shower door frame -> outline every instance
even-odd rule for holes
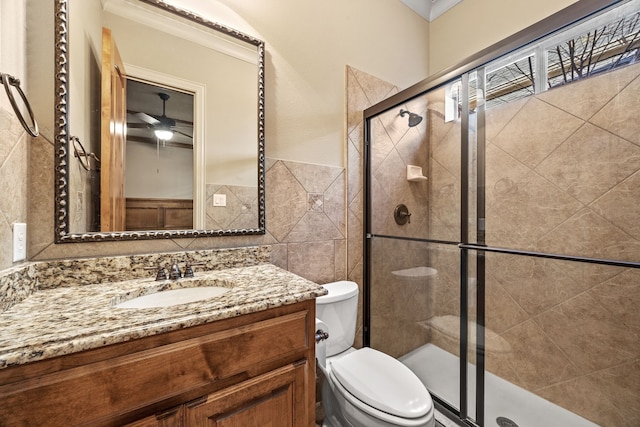
[[[484,130],[484,109],[479,109],[478,122],[478,151],[477,167],[476,242],[469,241],[469,216],[471,207],[469,203],[469,98],[468,87],[470,73],[482,70],[483,66],[494,60],[610,7],[624,2],[624,0],[581,0],[537,23],[483,50],[454,66],[444,70],[364,110],[364,161],[363,184],[364,193],[363,234],[363,345],[369,348],[371,341],[371,267],[372,241],[375,237],[417,241],[435,244],[456,245],[460,251],[460,359],[459,410],[434,395],[436,407],[453,418],[458,418],[464,426],[484,426],[484,364],[485,360],[484,349],[485,295],[484,258],[486,252],[613,266],[640,269],[640,262],[632,262],[486,246],[484,239],[485,208],[484,187]],[[382,235],[373,233],[372,228],[371,147],[372,139],[372,119],[385,112],[435,89],[459,79],[462,79],[461,152],[460,238],[459,242]],[[476,364],[475,419],[471,419],[467,411],[468,403],[467,394],[469,387],[467,372],[469,344],[468,337],[468,310],[469,300],[467,279],[470,252],[476,252],[477,297],[475,302],[477,309]]]

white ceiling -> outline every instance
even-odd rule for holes
[[[463,0],[400,0],[403,3],[413,10],[425,19],[430,22]]]

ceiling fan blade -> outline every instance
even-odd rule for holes
[[[185,132],[189,135],[193,135],[194,131],[193,127],[187,126],[172,126],[171,129],[178,132]]]
[[[146,129],[150,126],[146,123],[127,123],[127,127],[132,129],[137,128],[142,128]]]
[[[176,122],[177,126],[184,126],[193,127],[194,123],[195,122],[181,119],[174,118],[175,122]]]
[[[134,115],[138,118],[146,123],[153,125],[161,123],[160,122],[160,121],[154,117],[142,112],[139,112]]]
[[[193,139],[193,136],[186,133],[180,131],[174,128],[172,128],[172,131],[176,133],[180,134],[189,138]]]

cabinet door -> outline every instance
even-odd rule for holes
[[[186,405],[186,426],[211,427],[286,427],[308,426],[311,418],[306,402],[308,393],[309,365],[306,360],[299,363],[286,366],[220,391]]]
[[[132,423],[127,424],[122,427],[183,427],[184,405],[164,412],[141,419]]]

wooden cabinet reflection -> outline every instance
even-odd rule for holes
[[[141,230],[168,230],[193,229],[193,200],[187,199],[165,199],[143,198],[126,198],[126,231]]]

